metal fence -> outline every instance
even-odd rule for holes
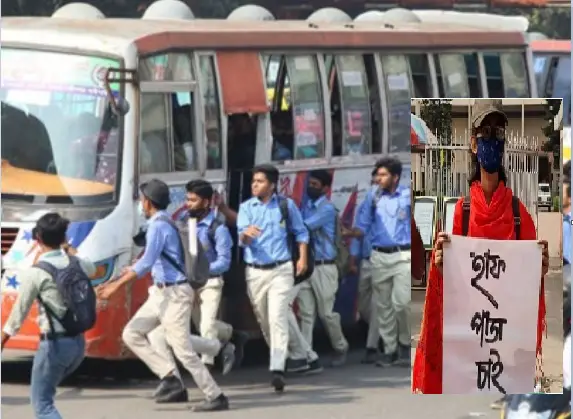
[[[469,179],[471,174],[470,135],[467,131],[463,133],[454,132],[451,138],[432,138],[425,148],[412,153],[412,190],[414,194],[422,196],[434,196],[438,198],[438,219],[442,219],[443,203],[443,197],[461,197],[469,194]],[[522,201],[536,222],[537,216],[538,177],[539,169],[540,141],[539,137],[524,137],[513,132],[507,132],[506,137],[505,157],[504,165],[508,179],[508,185],[516,196]]]

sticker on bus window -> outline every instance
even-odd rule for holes
[[[14,105],[21,104],[26,105],[47,106],[50,104],[51,98],[51,92],[47,91],[29,90],[8,90],[6,101],[7,102]]]
[[[299,147],[313,146],[317,145],[318,141],[318,139],[316,135],[310,132],[301,132],[296,135],[296,146]]]
[[[459,85],[462,81],[462,77],[460,73],[454,73],[448,76],[448,82],[451,87]]]
[[[342,75],[342,84],[346,87],[352,87],[363,86],[362,74],[358,71],[343,71],[341,75]]]
[[[392,74],[387,76],[387,82],[389,90],[394,91],[409,90],[408,76],[404,73],[400,74]]]
[[[299,70],[307,71],[312,69],[312,66],[311,61],[309,57],[295,57],[294,60],[294,64],[296,69]]]

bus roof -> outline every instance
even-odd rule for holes
[[[537,40],[530,43],[533,52],[536,53],[542,52],[543,53],[560,53],[571,54],[571,40]]]
[[[523,46],[527,43],[520,32],[496,31],[485,31],[481,28],[431,23],[389,25],[373,22],[343,24],[329,23],[310,24],[305,21],[270,21],[180,20],[104,19],[80,20],[59,18],[9,17],[2,20],[1,34],[3,43],[8,43],[12,46],[40,46],[51,49],[58,48],[70,50],[99,52],[111,55],[122,56],[133,44],[140,55],[148,55],[171,49],[268,49],[309,48],[336,49],[353,48],[376,49],[397,47],[401,49],[426,49],[430,47],[455,48],[482,48]]]

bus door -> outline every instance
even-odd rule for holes
[[[223,119],[226,129],[223,145],[226,189],[228,205],[238,212],[239,204],[250,197],[250,185],[259,139],[265,136],[264,123],[268,108],[260,54],[254,51],[218,51],[216,55],[216,68],[220,89],[221,105],[216,114]],[[242,252],[237,243],[238,235],[236,229],[230,227],[235,243],[231,269],[225,284],[223,296],[225,302],[232,300],[232,304],[222,304],[225,308],[224,316],[236,329],[256,333],[260,331],[248,301],[242,259]]]
[[[170,53],[160,54],[142,59],[139,68],[140,88],[139,111],[139,133],[137,145],[138,156],[136,178],[136,186],[153,178],[161,179],[170,186],[171,203],[168,210],[174,218],[180,217],[185,210],[186,182],[203,177],[207,170],[204,135],[204,124],[200,123],[202,112],[201,106],[203,102],[200,98],[201,92],[197,79],[198,70],[192,62],[193,53]],[[132,314],[147,298],[146,281],[137,281],[132,287]],[[136,232],[143,222],[140,216],[134,220]]]

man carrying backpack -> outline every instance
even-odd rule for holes
[[[312,233],[314,238],[315,260],[315,269],[309,280],[301,283],[297,299],[299,310],[300,323],[301,331],[306,341],[312,346],[312,341],[316,316],[320,318],[330,339],[335,352],[335,356],[332,362],[332,366],[342,366],[345,362],[349,345],[343,334],[339,314],[334,311],[334,304],[339,282],[339,269],[337,265],[337,259],[340,251],[337,240],[342,238],[340,234],[338,212],[326,195],[332,183],[332,176],[327,170],[314,170],[309,172],[309,179],[306,192],[309,199],[302,209],[302,216],[306,225]]]
[[[397,364],[410,367],[411,349],[410,320],[409,321],[411,294],[411,200],[409,187],[399,185],[402,172],[402,164],[397,158],[388,156],[380,159],[376,164],[378,179],[378,187],[368,192],[364,206],[370,210],[359,211],[351,236],[362,237],[372,231],[372,299],[377,302],[376,313],[378,317],[379,333],[383,341],[384,351],[380,356],[376,366],[389,367]]]
[[[18,273],[19,293],[2,333],[2,350],[10,338],[17,333],[35,301],[39,303],[38,323],[40,331],[40,342],[34,357],[31,378],[31,402],[37,419],[62,418],[54,404],[56,388],[64,378],[74,372],[83,360],[85,348],[84,332],[95,325],[96,315],[96,298],[89,277],[95,274],[95,266],[89,261],[72,256],[76,251],[67,248],[66,234],[69,222],[56,213],[49,213],[41,216],[33,230],[33,235],[40,249],[38,262],[34,266]]]
[[[217,340],[207,339],[191,335],[190,326],[195,292],[193,288],[195,271],[191,274],[188,267],[186,251],[178,229],[172,222],[166,210],[170,202],[169,188],[164,182],[154,179],[142,185],[140,189],[141,197],[139,209],[149,222],[145,238],[145,250],[143,256],[132,266],[124,271],[118,279],[98,288],[98,296],[106,301],[122,287],[151,271],[153,284],[150,288],[148,298],[125,327],[122,337],[126,345],[162,380],[155,394],[157,402],[180,401],[187,401],[187,393],[177,375],[177,368],[169,359],[154,349],[148,340],[147,335],[157,327],[161,327],[165,335],[165,339],[184,368],[187,369],[206,398],[205,402],[194,407],[194,411],[200,412],[225,410],[229,408],[228,400],[214,380],[209,371],[198,356],[197,352],[214,355],[223,350],[223,360],[233,358],[232,354],[227,352],[230,346],[224,346]],[[198,249],[197,256],[204,256]]]
[[[276,392],[282,392],[285,386],[284,377],[285,365],[288,353],[289,335],[289,327],[295,319],[290,306],[292,291],[296,276],[304,275],[308,268],[308,255],[307,250],[309,235],[296,204],[290,199],[279,196],[276,191],[279,178],[279,171],[273,165],[261,165],[254,168],[251,189],[253,197],[240,205],[237,220],[240,246],[244,248],[244,261],[247,266],[246,271],[247,292],[263,334],[270,348],[270,369],[272,376],[271,383]],[[288,242],[291,234],[295,237],[297,248]],[[300,256],[294,263],[292,257],[296,250]],[[283,215],[283,205],[286,210]]]
[[[210,183],[204,180],[193,180],[186,184],[187,196],[186,204],[188,211],[183,218],[184,222],[189,217],[197,219],[197,230],[198,238],[206,251],[206,255],[209,261],[209,270],[210,276],[206,284],[196,292],[196,300],[193,307],[192,316],[193,323],[202,336],[208,339],[214,339],[227,343],[231,340],[233,329],[231,325],[218,320],[218,316],[223,287],[223,274],[229,270],[231,262],[231,254],[233,241],[228,229],[224,223],[210,207],[210,203],[213,196],[213,189]],[[172,359],[172,353],[168,348],[165,337],[159,327],[147,336],[154,347]],[[202,354],[203,363],[212,371],[215,360],[211,354]],[[231,365],[227,364],[223,374],[228,373]]]

